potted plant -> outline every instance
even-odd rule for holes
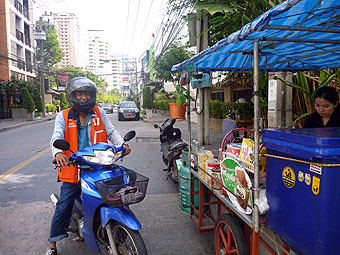
[[[172,93],[172,97],[175,99],[175,103],[169,103],[170,113],[170,117],[173,118],[180,119],[184,119],[185,117],[185,113],[187,105],[186,103],[188,99],[193,100],[189,93],[189,92],[186,88],[179,84],[175,87],[177,89]]]
[[[146,118],[148,119],[152,118],[152,109],[153,105],[152,98],[152,92],[150,88],[151,87],[147,87],[143,89],[143,108],[147,109],[146,110]]]
[[[23,101],[22,104],[24,109],[26,109],[27,113],[27,119],[30,120],[34,120],[34,116],[35,106],[34,102],[27,88],[21,88],[20,90],[20,94]]]

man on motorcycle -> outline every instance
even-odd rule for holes
[[[53,147],[53,142],[57,139],[66,139],[70,144],[70,150],[74,152],[85,148],[90,145],[100,142],[108,143],[108,139],[114,146],[121,146],[124,141],[123,139],[111,123],[104,110],[96,106],[96,101],[97,87],[90,79],[83,77],[76,77],[69,82],[67,88],[67,98],[71,107],[61,112],[56,116],[54,132],[50,144],[53,155],[59,168],[58,173],[58,181],[63,182],[61,187],[60,198],[56,205],[56,209],[52,220],[49,240],[50,244],[46,254],[57,255],[56,242],[69,236],[64,229],[69,226],[74,200],[79,192],[80,187],[79,168],[72,165],[68,165],[70,153],[70,151],[63,151]],[[131,150],[127,144],[123,144],[126,150],[125,155],[129,154]]]

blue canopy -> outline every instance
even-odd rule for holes
[[[259,71],[291,71],[318,70],[328,68],[335,68],[340,67],[340,0],[287,0],[268,11],[240,29],[217,43],[213,46],[201,52],[190,59],[183,62],[172,67],[172,71],[183,71],[189,63],[195,65],[198,71],[252,71],[254,67],[254,54],[253,50],[254,46],[253,41],[258,39],[259,43]]]

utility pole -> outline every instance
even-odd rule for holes
[[[138,87],[138,83],[137,78],[138,80],[137,71],[137,58],[135,58],[135,71],[136,85],[136,89],[137,99],[138,101],[138,96],[139,92]]]
[[[210,144],[210,129],[209,110],[209,106],[210,88],[198,88],[199,96],[199,107],[201,114],[198,115],[198,128],[197,132],[198,138],[200,145],[206,145]],[[198,53],[209,47],[208,46],[208,33],[201,35],[197,40],[197,53]],[[197,20],[196,21],[196,29],[199,34],[208,29],[208,17],[204,16]]]
[[[40,60],[41,58],[40,64],[40,68],[38,65],[38,71],[40,78],[40,91],[42,99],[43,107],[42,117],[46,117],[45,95],[44,76],[43,68],[44,64],[43,57],[43,41],[46,40],[46,33],[43,28],[43,20],[42,15],[39,20],[39,28],[38,28],[34,31],[34,35],[35,39],[37,42],[37,44],[40,44]]]

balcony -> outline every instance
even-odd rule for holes
[[[21,3],[17,0],[15,0],[15,6],[17,10],[21,13],[23,12],[23,7],[22,3]]]
[[[32,73],[33,69],[33,64],[32,66],[31,60],[26,60],[26,71]]]
[[[16,38],[20,41],[24,42],[24,36],[22,32],[20,30],[16,29]]]
[[[23,13],[25,17],[29,20],[30,20],[29,13],[29,9],[26,7],[23,8]]]
[[[17,60],[18,68],[24,70],[25,70],[25,61],[22,59],[18,58]]]
[[[30,37],[25,35],[25,44],[30,47],[31,47],[31,41]]]

